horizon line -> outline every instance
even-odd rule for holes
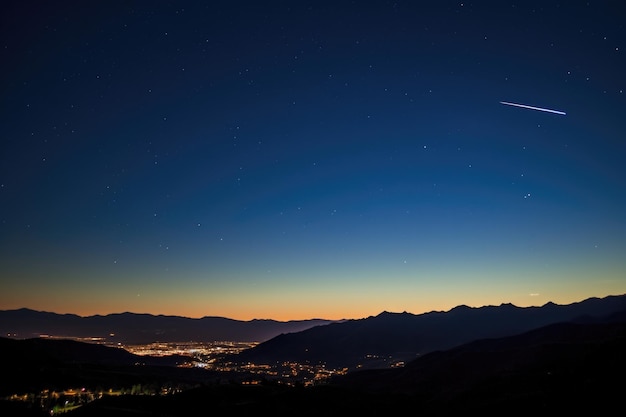
[[[23,307],[11,309],[1,309],[0,312],[6,312],[23,310],[27,310],[39,313],[44,313],[60,315],[68,315],[77,316],[81,318],[87,318],[100,316],[102,317],[106,316],[127,314],[142,315],[157,317],[174,317],[194,320],[198,320],[206,318],[218,318],[244,322],[257,321],[296,322],[294,321],[313,321],[317,320],[335,322],[350,320],[356,320],[370,317],[374,317],[384,313],[421,315],[422,314],[448,312],[458,307],[468,307],[473,309],[477,309],[487,307],[496,307],[504,305],[512,305],[519,308],[525,308],[542,307],[549,304],[560,305],[569,305],[592,299],[600,299],[604,298],[626,296],[626,292],[621,294],[611,294],[603,296],[591,296],[568,303],[563,304],[559,304],[552,301],[548,301],[540,305],[519,306],[510,302],[503,302],[499,304],[485,304],[478,306],[472,306],[462,303],[450,308],[446,310],[435,310],[425,311],[421,313],[413,313],[406,311],[395,311],[383,310],[376,314],[350,319],[346,318],[336,319],[329,319],[317,317],[305,319],[296,319],[282,320],[267,318],[255,318],[247,320],[233,318],[225,316],[207,315],[200,317],[194,317],[174,314],[154,313],[143,313],[128,311],[114,313],[83,315],[72,313],[60,313],[52,311],[40,310],[28,307]]]

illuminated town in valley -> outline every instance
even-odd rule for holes
[[[81,342],[101,344],[126,350],[139,358],[146,357],[161,357],[176,356],[189,359],[178,363],[177,368],[196,368],[215,372],[209,376],[218,383],[225,384],[258,385],[269,381],[288,386],[310,386],[322,384],[334,375],[346,375],[348,368],[332,369],[321,363],[316,364],[289,362],[270,364],[239,363],[233,358],[243,350],[256,346],[259,342],[240,342],[226,341],[204,342],[158,342],[146,344],[138,344],[106,343],[102,337],[74,338],[62,338],[43,334],[43,339],[69,339]],[[5,400],[26,402],[44,409],[49,409],[51,414],[67,411],[108,395],[165,395],[174,394],[192,387],[179,384],[172,385],[135,384],[128,386],[102,387],[68,387],[62,390],[45,389],[35,393],[16,393],[4,398]],[[142,368],[145,363],[138,361],[135,365]],[[402,366],[399,361],[390,366]]]

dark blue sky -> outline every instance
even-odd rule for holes
[[[619,2],[376,2],[213,2],[117,1],[96,3],[12,1],[2,5],[1,44],[0,242],[1,310],[23,307],[85,315],[127,311],[200,317],[210,315],[244,319],[360,318],[385,310],[414,312],[449,309],[456,305],[568,303],[590,297],[626,292],[626,76],[626,8]],[[503,101],[563,111],[563,115],[504,105]]]

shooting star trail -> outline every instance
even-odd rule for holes
[[[519,107],[529,109],[535,110],[552,113],[562,115],[566,115],[566,113],[562,111],[555,110],[537,107],[527,105],[508,102],[501,101],[500,103],[506,105]]]

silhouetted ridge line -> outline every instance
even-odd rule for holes
[[[45,335],[64,337],[98,337],[108,341],[128,344],[158,342],[176,342],[191,341],[202,342],[225,341],[262,342],[282,333],[298,332],[316,326],[331,323],[332,321],[319,319],[281,322],[272,320],[262,320],[242,321],[219,317],[190,318],[173,316],[127,313],[129,312],[83,317],[71,314],[60,314],[24,309],[0,311],[0,334],[21,338],[30,338]]]
[[[353,369],[368,367],[389,367],[402,362],[406,362],[433,351],[447,349],[479,339],[510,336],[549,324],[568,321],[601,319],[611,314],[626,310],[626,295],[589,299],[567,305],[546,304],[540,307],[519,307],[509,304],[473,308],[464,305],[458,306],[446,312],[431,312],[418,315],[384,312],[376,316],[315,327],[301,332],[281,335],[242,352],[238,356],[241,361],[270,364],[283,361],[318,363],[322,362],[334,367],[347,367]]]

